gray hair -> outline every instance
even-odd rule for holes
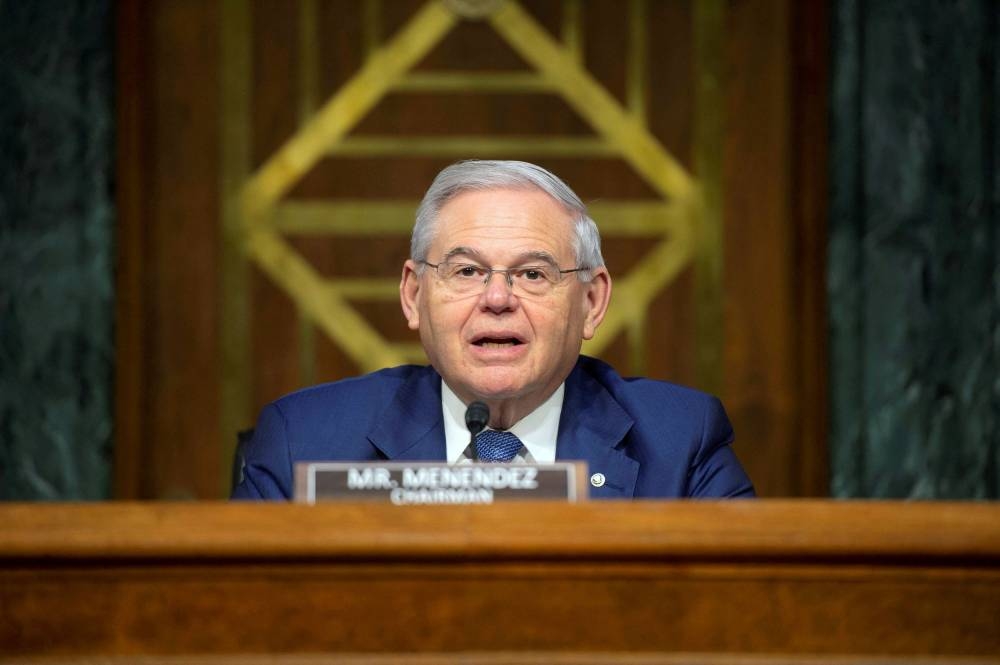
[[[442,207],[453,198],[463,192],[507,188],[523,189],[537,188],[562,205],[572,217],[574,232],[573,245],[577,266],[592,269],[605,265],[600,248],[600,236],[596,224],[587,213],[586,207],[573,190],[554,174],[534,164],[518,161],[468,160],[450,165],[440,172],[427,191],[417,210],[411,241],[411,259],[418,262],[427,260],[427,254],[434,237],[438,215]],[[588,270],[576,273],[582,281],[589,281],[592,276]]]

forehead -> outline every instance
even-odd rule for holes
[[[439,211],[432,248],[435,253],[446,253],[457,247],[466,247],[484,253],[546,252],[561,260],[572,260],[572,221],[570,213],[558,202],[544,192],[535,188],[517,189],[472,190],[461,193],[448,201]]]

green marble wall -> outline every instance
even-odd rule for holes
[[[110,0],[0,1],[0,499],[100,499],[109,496],[113,349],[112,75],[113,36]]]
[[[832,4],[831,173],[829,275],[832,494],[844,497],[997,498],[1000,491],[1000,235],[998,231],[1000,87],[1000,4],[990,1],[837,0]]]

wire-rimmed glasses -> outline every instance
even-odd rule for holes
[[[437,264],[421,261],[425,265],[435,270],[438,277],[448,289],[458,294],[469,295],[481,292],[489,282],[493,275],[498,273],[503,274],[508,285],[515,294],[521,293],[536,296],[546,295],[570,273],[585,271],[587,267],[577,267],[570,269],[561,269],[553,265],[542,264],[503,269],[498,269],[487,267],[473,263],[445,261]]]

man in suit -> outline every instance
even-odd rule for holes
[[[558,460],[583,460],[588,463],[592,498],[753,496],[753,488],[730,447],[734,433],[717,398],[661,381],[622,378],[606,363],[579,355],[583,340],[592,338],[607,311],[613,283],[601,257],[599,232],[578,196],[554,174],[526,162],[468,161],[451,165],[438,175],[419,206],[411,242],[411,257],[403,266],[400,290],[402,310],[410,328],[418,332],[431,366],[403,366],[299,391],[266,406],[244,451],[243,478],[233,491],[233,498],[290,498],[294,463],[301,461],[443,461],[459,464],[475,460],[542,463]],[[466,406],[476,400],[489,406],[489,424],[472,449],[464,419]]]

